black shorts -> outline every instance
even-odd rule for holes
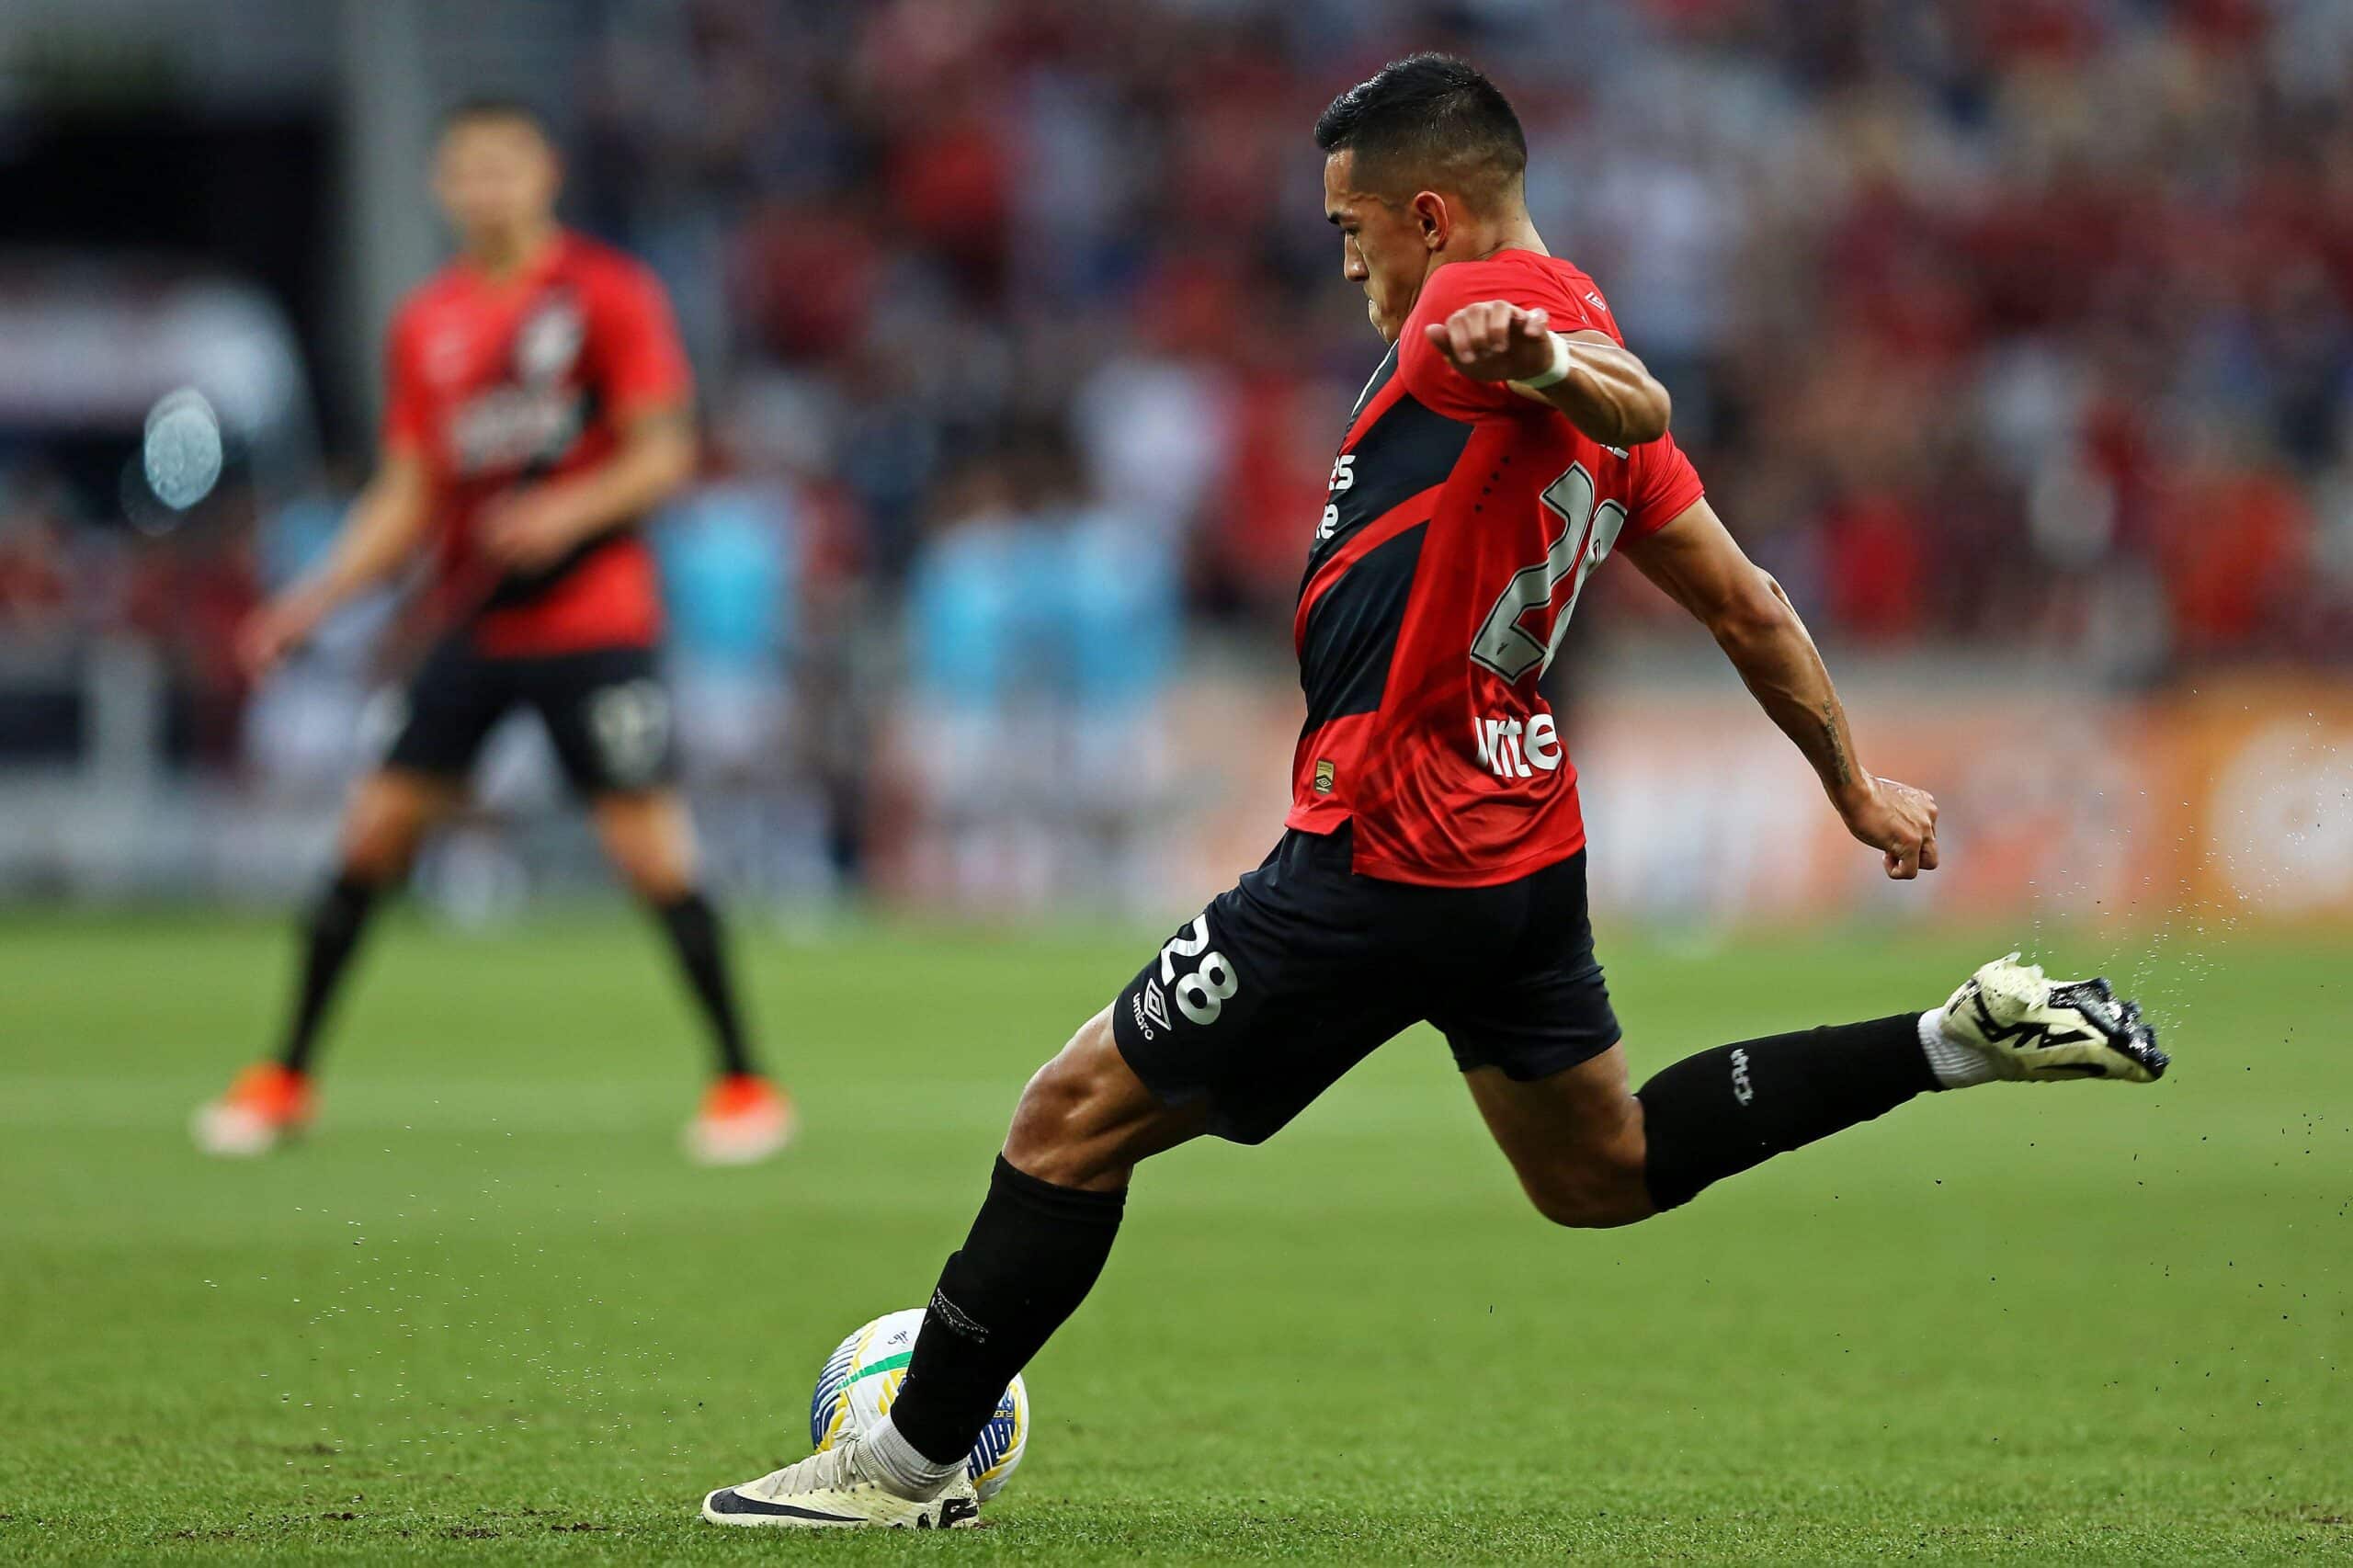
[[[1427,887],[1363,877],[1351,870],[1352,835],[1347,827],[1330,836],[1288,831],[1270,857],[1179,932],[1120,995],[1112,1009],[1115,1040],[1127,1063],[1156,1096],[1174,1104],[1208,1098],[1212,1133],[1241,1143],[1262,1142],[1381,1044],[1415,1022],[1429,1020],[1446,1036],[1461,1070],[1495,1066],[1515,1081],[1537,1080],[1586,1062],[1618,1042],[1620,1034],[1592,947],[1584,852],[1512,882],[1483,888]]]
[[[582,795],[631,792],[665,785],[676,777],[676,752],[671,704],[651,648],[624,646],[540,656],[492,656],[478,653],[462,633],[438,643],[402,695],[395,735],[383,759],[384,767],[460,780],[469,773],[493,727],[512,709],[528,706],[540,715],[570,785]]]

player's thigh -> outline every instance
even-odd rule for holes
[[[460,634],[437,644],[407,683],[389,699],[389,739],[380,761],[383,770],[441,782],[455,790],[462,786],[493,728],[519,698],[513,663],[478,655]]]
[[[1108,1006],[1090,1019],[1026,1085],[1003,1150],[1008,1162],[1026,1173],[1054,1185],[1097,1190],[1123,1189],[1136,1163],[1195,1138],[1208,1129],[1208,1106],[1202,1101],[1171,1104],[1152,1092],[1127,1063],[1115,1040]]]
[[[608,794],[629,795],[659,790],[675,782],[677,763],[673,705],[653,649],[618,646],[530,660],[527,681],[528,699],[541,717],[568,781],[577,793],[590,800]]]
[[[1274,855],[1170,937],[1115,1000],[1109,1022],[1117,1047],[1140,1081],[1166,1105],[1205,1105],[1208,1131],[1235,1142],[1255,1143],[1270,1137],[1365,1056],[1423,1016],[1420,993],[1401,946],[1411,931],[1390,907],[1394,887],[1352,875],[1346,837],[1324,838],[1290,832]]]
[[[345,870],[376,881],[388,881],[404,875],[426,833],[455,810],[462,797],[460,786],[447,778],[401,768],[384,767],[363,776],[353,787],[341,824],[340,853]]]
[[[667,903],[693,890],[698,877],[698,851],[691,816],[682,793],[674,787],[663,787],[645,790],[600,792],[590,796],[590,812],[606,855],[636,892],[653,901]]]
[[[1440,935],[1453,945],[1438,954],[1431,979],[1431,1018],[1446,1037],[1462,1072],[1491,1067],[1516,1083],[1547,1080],[1606,1052],[1622,1038],[1595,949],[1587,907],[1585,855],[1581,853],[1510,884],[1472,892],[1454,927],[1472,938],[1465,944],[1450,932]]]
[[[1494,1065],[1466,1071],[1463,1078],[1484,1121],[1536,1209],[1558,1223],[1574,1226],[1607,1226],[1632,1222],[1653,1212],[1643,1177],[1644,1153],[1642,1103],[1630,1092],[1623,1046],[1617,1045],[1574,1066],[1536,1080],[1515,1080]]]
[[[1571,1224],[1617,1223],[1643,1217],[1641,1107],[1629,1092],[1620,1028],[1594,949],[1586,902],[1583,854],[1485,894],[1480,907],[1494,936],[1483,951],[1460,956],[1434,989],[1431,1017],[1447,1038],[1475,1101],[1533,1202],[1551,1218]]]

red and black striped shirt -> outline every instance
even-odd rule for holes
[[[1472,302],[1499,300],[1549,312],[1553,331],[1620,333],[1593,281],[1565,260],[1509,249],[1482,261],[1448,264],[1430,276],[1396,344],[1362,394],[1344,437],[1295,613],[1294,636],[1308,712],[1295,756],[1291,827],[1320,835],[1354,822],[1354,868],[1364,874],[1415,883],[1482,887],[1518,879],[1574,854],[1586,843],[1573,767],[1539,684],[1586,580],[1620,539],[1660,528],[1702,495],[1700,480],[1670,436],[1624,453],[1588,439],[1551,406],[1463,375],[1426,341],[1422,328]]]

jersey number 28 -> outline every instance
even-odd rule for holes
[[[1595,477],[1579,462],[1559,476],[1541,494],[1541,501],[1566,524],[1543,559],[1517,572],[1483,624],[1470,653],[1472,660],[1514,685],[1530,671],[1548,669],[1586,581],[1613,548],[1626,517],[1625,508],[1613,499],[1597,506]],[[1534,611],[1552,609],[1552,620],[1539,631],[1525,624]]]

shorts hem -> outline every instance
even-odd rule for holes
[[[1590,1048],[1581,1045],[1559,1045],[1505,1060],[1485,1056],[1467,1062],[1458,1055],[1456,1062],[1459,1072],[1465,1073],[1491,1066],[1502,1072],[1506,1079],[1519,1085],[1539,1082],[1592,1061],[1622,1042],[1621,1034],[1606,1044]]]
[[[405,774],[438,783],[462,783],[470,778],[474,766],[472,759],[462,763],[443,763],[424,761],[394,756],[385,756],[366,771],[372,774]]]
[[[1114,1045],[1124,1063],[1157,1102],[1173,1108],[1197,1101],[1207,1096],[1207,1090],[1199,1085],[1176,1085],[1166,1083],[1143,1061],[1144,1042],[1131,1042],[1117,1008],[1127,994],[1123,992],[1121,997],[1113,1002],[1112,1037]]]

